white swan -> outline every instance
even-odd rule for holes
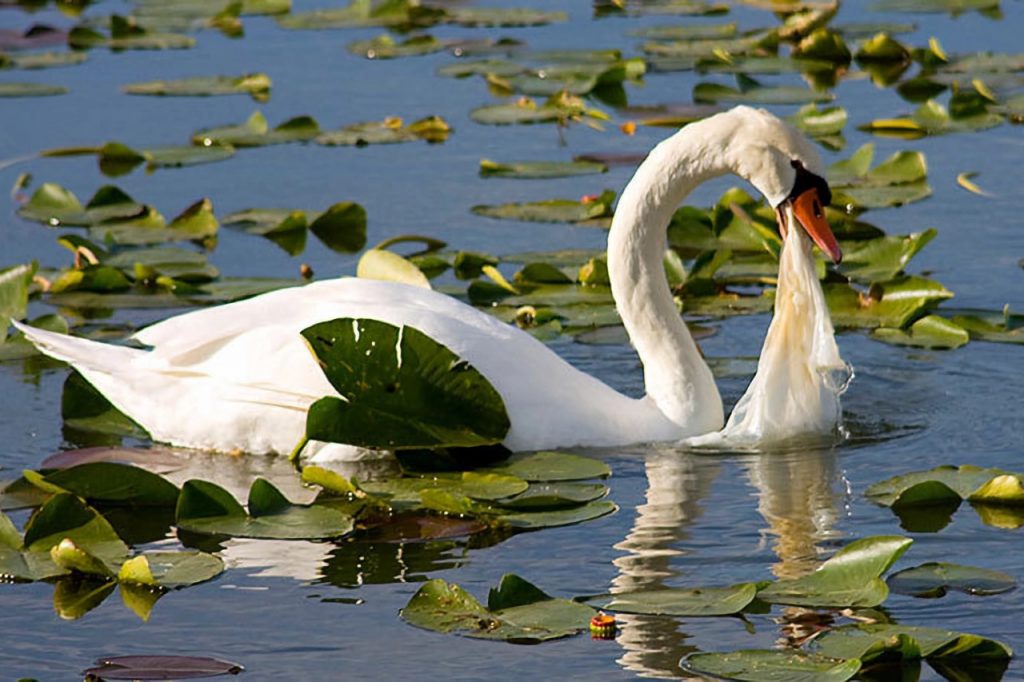
[[[822,249],[837,261],[840,253],[821,211],[829,199],[816,149],[805,138],[767,111],[739,107],[687,126],[655,147],[638,169],[620,198],[608,240],[608,268],[617,309],[642,361],[647,395],[640,399],[629,398],[569,365],[532,336],[443,294],[396,283],[350,278],[322,281],[168,319],[133,336],[151,351],[106,344],[16,325],[43,353],[71,364],[114,405],[146,429],[154,440],[191,448],[258,453],[288,453],[303,438],[306,408],[319,397],[338,395],[321,372],[298,332],[317,322],[342,317],[366,317],[419,329],[474,365],[493,384],[503,398],[512,425],[503,444],[514,451],[576,446],[610,446],[642,442],[676,440],[717,430],[723,423],[722,403],[710,371],[675,307],[662,267],[667,225],[675,208],[695,186],[712,177],[732,173],[750,181],[778,211],[783,228],[794,216]],[[353,455],[350,447],[311,443],[321,460]]]

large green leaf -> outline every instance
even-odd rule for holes
[[[724,587],[674,588],[618,593],[589,598],[586,603],[599,609],[623,613],[683,616],[722,616],[738,613],[753,601],[757,592],[757,586],[753,583],[743,583]]]
[[[29,287],[36,269],[35,264],[26,264],[13,266],[0,270],[0,345],[6,340],[10,321],[23,319],[27,311]]]
[[[856,281],[868,283],[889,281],[901,273],[912,258],[937,235],[937,230],[931,228],[923,232],[902,236],[887,236],[845,244],[843,248],[843,260],[838,269],[842,274]]]
[[[881,327],[902,328],[923,311],[952,296],[951,292],[938,282],[918,277],[903,277],[879,284],[873,284],[867,292],[861,292],[845,284],[826,283],[823,288],[835,327],[872,328]]]
[[[353,519],[344,513],[323,505],[293,505],[271,484],[263,479],[256,479],[249,491],[248,512],[224,489],[208,481],[190,480],[184,484],[177,504],[175,524],[180,528],[193,532],[243,537],[282,539],[323,539],[343,536],[353,530]]]
[[[828,175],[834,190],[834,204],[847,205],[863,209],[895,206],[914,202],[930,196],[932,190],[927,183],[927,167],[924,155],[919,152],[904,151],[895,153],[874,168],[869,167],[874,154],[874,144],[866,143],[849,158],[835,163],[829,168]]]
[[[17,210],[21,217],[55,227],[60,225],[79,226],[91,226],[107,221],[120,221],[137,220],[146,213],[146,206],[137,202],[117,187],[110,185],[101,187],[84,207],[72,192],[54,183],[44,183],[33,194],[28,201]]]
[[[591,608],[568,600],[554,599],[518,576],[506,574],[497,588],[491,588],[487,608],[458,585],[448,583],[441,579],[434,579],[424,584],[401,611],[401,618],[414,626],[447,634],[456,634],[474,638],[509,641],[516,643],[533,643],[575,635],[587,627],[590,619],[596,613]]]
[[[57,566],[50,552],[66,540],[103,564],[108,572],[113,573],[128,556],[128,548],[105,519],[76,496],[68,493],[61,493],[52,496],[27,522],[23,539],[19,538],[14,526],[6,516],[0,513],[0,574],[19,580],[40,580],[66,574],[70,570]]]
[[[753,682],[844,682],[854,676],[861,667],[860,661],[855,659],[847,660],[809,653],[777,650],[742,650],[728,653],[702,652],[689,654],[680,662],[683,670],[692,674],[712,676],[716,679],[737,680]]]
[[[906,550],[913,541],[908,538],[893,536],[876,536],[857,540],[843,548],[819,567],[815,572],[801,578],[775,581],[757,593],[757,598],[772,603],[820,607],[872,607],[881,604],[888,595],[888,588],[881,576]]]
[[[1012,650],[1004,643],[976,635],[920,626],[875,623],[845,625],[826,632],[815,640],[815,649],[823,655],[860,660],[866,663],[881,658],[915,659],[926,658],[955,658],[1004,659],[1012,657]]]
[[[618,506],[613,502],[602,500],[595,500],[582,505],[558,509],[545,509],[537,511],[520,511],[508,514],[506,510],[494,520],[496,524],[520,530],[535,530],[573,525],[597,519],[618,511]]]
[[[970,337],[967,331],[955,323],[937,315],[928,315],[917,320],[905,330],[881,327],[874,330],[871,334],[871,338],[891,344],[923,348],[942,349],[955,349],[968,343]]]
[[[942,597],[950,590],[960,591],[968,594],[980,596],[1000,594],[1014,589],[1018,583],[1013,577],[1002,572],[989,569],[942,562],[931,562],[891,574],[886,580],[891,592],[929,598]]]
[[[525,490],[513,496],[497,500],[503,508],[527,511],[560,509],[579,506],[602,498],[608,494],[609,490],[607,486],[597,483],[556,482],[552,483],[533,483]]]
[[[139,467],[111,462],[91,462],[47,474],[40,481],[46,486],[54,486],[60,491],[67,491],[89,501],[112,505],[141,506],[174,506],[178,500],[179,489],[167,479]]]
[[[311,439],[380,448],[408,448],[458,446],[466,447],[501,442],[510,425],[501,396],[479,372],[444,346],[412,327],[397,327],[377,320],[342,318],[313,325],[302,332],[328,379],[343,398],[326,397],[315,402],[308,412],[306,434]]]
[[[976,502],[1005,505],[1024,505],[1024,485],[1022,477],[1000,469],[978,467],[973,465],[953,466],[946,465],[923,471],[918,471],[894,477],[869,486],[864,495],[877,504],[894,507],[936,504],[953,500],[965,499]]]
[[[514,476],[530,482],[545,482],[576,481],[597,478],[604,478],[611,475],[611,469],[602,461],[573,454],[550,451],[513,455],[506,463],[480,470],[485,472]]]

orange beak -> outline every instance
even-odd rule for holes
[[[818,195],[817,189],[811,188],[806,190],[791,200],[794,214],[801,225],[819,248],[835,263],[840,263],[842,259],[842,253],[837,241],[825,217],[823,206]]]

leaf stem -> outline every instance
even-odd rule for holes
[[[300,441],[296,445],[288,456],[288,461],[298,467],[298,462],[301,452],[309,441],[308,435],[304,434]]]

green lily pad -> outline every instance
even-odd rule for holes
[[[795,114],[788,119],[798,129],[833,149],[841,148],[845,142],[841,139],[842,131],[846,124],[848,117],[846,110],[839,106],[823,108],[819,108],[815,102],[804,106]]]
[[[709,652],[690,653],[679,663],[684,671],[692,674],[712,676],[717,679],[736,680],[756,682],[844,682],[852,677],[860,670],[861,662],[855,659],[845,660],[811,653],[775,650],[758,650],[751,649],[725,653]]]
[[[401,57],[418,56],[434,53],[446,49],[450,43],[438,39],[431,35],[414,35],[398,42],[389,34],[382,34],[372,39],[356,41],[348,44],[346,49],[351,53],[363,56],[369,59],[389,59]]]
[[[815,640],[815,650],[823,655],[860,660],[867,663],[883,657],[907,660],[926,658],[953,658],[1004,659],[1012,657],[1012,650],[1004,643],[976,635],[920,626],[875,623],[846,625],[827,631]]]
[[[149,552],[135,556],[122,564],[117,576],[119,582],[135,584],[152,588],[179,589],[213,579],[224,571],[224,565],[221,559],[209,553],[197,551],[181,551],[179,552]]]
[[[212,203],[207,199],[202,199],[184,210],[169,223],[164,226],[162,217],[154,211],[142,219],[132,219],[104,222],[90,226],[90,237],[109,244],[130,245],[148,245],[174,241],[199,241],[215,236],[219,225],[213,212]]]
[[[43,489],[53,493],[70,492],[86,500],[110,505],[143,506],[174,506],[178,500],[179,489],[165,478],[139,467],[111,462],[95,462],[83,464],[44,475],[28,471],[25,475],[34,474],[29,480]]]
[[[253,73],[240,76],[204,76],[165,81],[160,80],[128,84],[121,87],[123,92],[134,95],[167,96],[206,96],[247,94],[257,101],[266,101],[270,96],[271,80],[265,73]]]
[[[402,619],[414,626],[433,631],[475,638],[508,641],[515,643],[533,643],[571,636],[587,628],[594,610],[586,606],[566,600],[554,599],[518,576],[506,574],[497,588],[491,589],[486,607],[458,585],[448,583],[441,579],[433,579],[424,584],[400,612]]]
[[[219,145],[227,145],[235,147],[253,147],[296,142],[305,142],[316,138],[320,131],[318,123],[310,116],[298,116],[287,120],[270,130],[267,121],[261,112],[256,111],[242,124],[217,127],[199,131],[193,134],[191,140],[194,145],[204,146]]]
[[[649,26],[628,31],[628,35],[658,40],[694,40],[727,38],[737,35],[737,25],[734,21],[729,23],[716,24],[710,23]]]
[[[429,281],[421,269],[411,262],[403,257],[386,249],[374,248],[364,252],[357,265],[357,276],[361,278],[389,281],[394,281],[422,288],[431,288]]]
[[[18,210],[18,216],[55,227],[59,225],[80,226],[89,226],[108,221],[138,219],[146,213],[147,207],[137,202],[117,187],[106,185],[98,190],[84,207],[72,192],[54,183],[43,183]]]
[[[212,281],[219,276],[219,270],[207,262],[206,257],[201,253],[183,248],[162,246],[127,250],[103,257],[100,261],[105,265],[113,267],[132,273],[136,279],[154,279],[159,276],[169,277],[179,281],[195,283]]]
[[[69,570],[56,565],[50,551],[66,540],[85,550],[111,573],[116,572],[117,568],[128,556],[128,548],[105,519],[76,496],[68,493],[60,493],[52,496],[40,509],[35,512],[26,524],[24,538],[20,537],[9,518],[0,512],[0,574],[14,580],[40,580],[66,574]]]
[[[870,9],[877,11],[885,11],[915,13],[948,13],[955,16],[968,11],[977,11],[998,10],[1001,0],[876,0],[870,5]]]
[[[972,340],[978,340],[1002,343],[1024,343],[1024,325],[1020,315],[1010,313],[1008,305],[1003,311],[965,311],[952,317],[952,322],[967,331]]]
[[[0,82],[0,97],[12,98],[21,97],[33,97],[62,95],[69,92],[68,88],[61,86],[55,86],[46,84],[27,82]]]
[[[360,147],[372,144],[392,144],[422,140],[433,143],[445,141],[452,130],[443,118],[436,116],[429,116],[406,125],[400,117],[391,117],[384,120],[352,124],[339,129],[323,132],[315,138],[316,143],[329,146],[355,146]]]
[[[694,88],[692,96],[695,102],[714,103],[800,104],[831,101],[835,97],[830,93],[817,91],[797,86],[765,86],[751,78],[741,75],[738,76],[739,88],[734,88],[716,83],[698,83]]]
[[[300,254],[305,248],[307,230],[313,232],[326,246],[339,253],[355,253],[366,244],[366,213],[363,207],[352,202],[338,202],[322,212],[307,212],[291,209],[255,208],[238,211],[224,218],[225,225],[237,225],[249,233],[266,237],[292,255]]]
[[[937,230],[931,228],[923,232],[902,236],[887,236],[845,244],[843,250],[843,261],[837,268],[841,273],[854,280],[867,283],[889,281],[901,273],[912,258],[937,235]]]
[[[492,206],[482,205],[472,206],[471,211],[476,214],[492,218],[533,222],[558,222],[577,223],[611,218],[615,193],[606,189],[601,195],[594,197],[588,196],[580,200],[564,199],[555,199],[522,203],[512,203]]]
[[[954,466],[944,465],[925,471],[919,471],[893,477],[868,487],[864,495],[877,504],[893,507],[927,505],[953,500],[966,499],[973,502],[1011,506],[1024,504],[1024,485],[1020,476],[998,469],[977,467],[972,465]]]
[[[480,165],[480,176],[486,177],[519,178],[524,179],[543,179],[605,173],[609,169],[605,164],[585,161],[557,162],[523,162],[501,163],[482,158]]]
[[[754,600],[757,590],[757,585],[753,583],[743,583],[725,587],[675,588],[629,592],[604,595],[587,599],[585,603],[599,609],[622,613],[699,617],[704,616],[721,616],[739,613]]]
[[[597,519],[617,511],[618,507],[615,503],[603,500],[595,500],[579,506],[559,509],[549,509],[537,511],[520,511],[513,513],[503,513],[495,519],[495,523],[520,530],[535,530],[573,525]]]
[[[479,470],[491,473],[514,476],[530,482],[553,482],[576,481],[598,478],[605,478],[611,475],[611,471],[607,464],[599,460],[573,454],[549,451],[527,454],[515,454],[505,463]]]
[[[444,12],[422,7],[418,3],[407,0],[376,0],[371,2],[366,0],[353,0],[348,6],[285,14],[276,19],[281,28],[292,29],[307,29],[320,30],[334,28],[373,27],[398,27],[407,26],[414,22],[421,23],[431,23],[444,17]]]
[[[289,502],[276,487],[261,478],[254,481],[249,491],[248,512],[224,489],[210,482],[198,480],[187,481],[182,487],[175,514],[175,525],[182,529],[198,533],[270,539],[323,539],[340,537],[353,531],[353,518],[332,508],[321,505],[299,505]]]
[[[828,175],[836,195],[832,202],[838,205],[849,204],[861,208],[876,208],[899,205],[923,199],[931,194],[931,189],[927,184],[927,166],[923,153],[909,151],[897,152],[872,169],[870,165],[874,154],[874,145],[868,142],[847,159],[835,163],[829,168]]]
[[[564,12],[558,11],[554,12],[523,8],[494,8],[453,6],[446,9],[444,20],[448,23],[452,23],[472,27],[520,27],[537,26],[567,21],[568,15]]]
[[[906,330],[901,329],[879,328],[872,331],[871,338],[891,344],[916,347],[938,349],[954,349],[965,345],[970,339],[968,332],[954,322],[937,315],[928,315],[917,320]]]
[[[994,127],[1003,122],[1001,114],[984,111],[953,117],[948,109],[936,101],[930,99],[923,104],[909,117],[876,120],[857,128],[867,132],[906,139],[915,139],[929,135],[936,135],[960,132],[974,132]]]
[[[881,604],[889,593],[885,582],[881,577],[906,550],[913,541],[908,538],[893,536],[876,536],[857,540],[843,548],[811,574],[800,578],[773,582],[758,592],[757,597],[766,602],[801,606],[828,607],[872,607]]]
[[[80,64],[86,61],[88,57],[86,53],[65,51],[63,52],[46,52],[9,55],[0,55],[0,69],[5,68],[32,70],[69,66]],[[5,62],[5,58],[9,60]]]
[[[36,264],[25,264],[8,267],[0,271],[0,345],[6,340],[10,321],[23,319],[27,313],[29,290],[36,268]]]
[[[505,437],[510,425],[501,396],[479,372],[444,346],[412,327],[396,327],[377,320],[344,318],[310,326],[301,333],[317,357],[327,378],[346,400],[327,396],[314,403],[308,412],[306,434],[309,439],[388,449],[454,446],[469,447],[499,442]]]
[[[1013,577],[1002,572],[989,569],[942,562],[931,562],[891,574],[887,580],[890,591],[901,594],[930,598],[942,597],[950,590],[960,591],[970,595],[983,596],[999,594],[1015,589],[1017,582]]]
[[[593,4],[595,16],[616,15],[663,15],[686,16],[712,16],[726,14],[731,10],[729,4],[710,2],[703,0],[594,0]]]
[[[528,489],[529,485],[526,481],[512,476],[490,473],[462,472],[458,474],[438,474],[420,477],[406,477],[374,481],[358,482],[358,488],[368,493],[387,496],[390,505],[419,505],[423,491],[445,491],[478,500],[495,501],[522,493]]]
[[[578,506],[601,499],[609,493],[609,487],[598,483],[556,482],[554,483],[533,483],[525,490],[513,496],[501,499],[497,501],[503,508],[526,511],[559,509]]]
[[[845,284],[826,283],[823,288],[834,326],[841,328],[865,328],[870,329],[878,327],[903,328],[923,311],[952,296],[951,292],[938,282],[918,277],[902,277],[883,283],[872,285],[868,292],[860,292]]]
[[[20,332],[16,332],[12,336],[0,342],[0,362],[7,361],[20,360],[41,355],[40,351]],[[69,324],[60,314],[49,314],[30,319],[26,323],[30,326],[58,333],[69,334]],[[0,314],[0,324],[3,324],[2,312]]]
[[[68,45],[75,49],[89,49],[95,47],[106,47],[114,51],[136,49],[144,50],[185,49],[193,47],[196,42],[191,36],[175,33],[166,33],[150,30],[140,25],[131,17],[126,17],[114,14],[109,19],[109,31],[107,35],[83,25],[75,26],[68,35]]]
[[[771,47],[776,40],[775,34],[770,31],[755,31],[731,37],[700,39],[691,39],[645,42],[640,46],[644,53],[658,57],[679,58],[709,58],[718,55],[742,55],[754,53],[776,52]]]
[[[556,93],[540,104],[528,97],[522,97],[511,103],[480,106],[470,112],[470,117],[479,124],[497,125],[556,123],[563,126],[573,122],[583,122],[591,124],[601,121],[606,121],[610,118],[605,112],[588,106],[583,100],[567,93]]]

